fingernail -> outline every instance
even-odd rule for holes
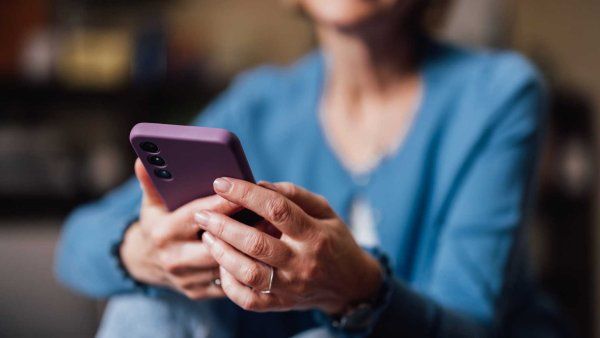
[[[214,188],[216,191],[224,193],[229,192],[232,186],[231,182],[228,179],[224,178],[217,178],[213,183]]]
[[[203,236],[202,237],[203,242],[207,243],[209,245],[213,245],[215,241],[215,239],[212,234],[211,234],[208,232],[204,232]]]
[[[199,211],[194,214],[194,218],[195,220],[201,228],[206,229],[209,221],[209,217],[210,217],[208,213],[204,211]]]

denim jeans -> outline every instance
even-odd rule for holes
[[[221,299],[193,302],[181,296],[157,297],[151,297],[141,294],[127,294],[113,297],[109,302],[105,311],[97,336],[99,338],[136,338],[140,337],[169,338],[228,338],[245,334],[238,332],[238,317],[244,315],[243,311],[235,308],[227,299]],[[331,336],[325,328],[312,328],[292,336],[296,338],[330,338]],[[278,337],[282,336],[282,332],[272,331],[266,334]],[[270,325],[257,322],[257,325]],[[272,329],[278,331],[275,325]]]

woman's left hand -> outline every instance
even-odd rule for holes
[[[358,246],[348,228],[331,208],[325,198],[289,183],[272,184],[263,182],[258,185],[241,180],[221,177],[214,182],[214,190],[222,197],[257,213],[281,232],[281,237],[277,238],[257,229],[238,222],[223,214],[203,210],[196,214],[196,221],[206,230],[202,239],[208,246],[210,252],[219,264],[223,291],[234,302],[244,309],[252,311],[278,311],[318,309],[330,314],[340,314],[353,305],[368,300],[376,294],[382,282],[382,271],[378,262]],[[270,293],[259,292],[269,289],[272,268],[274,273]]]

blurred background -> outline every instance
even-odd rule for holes
[[[1,0],[0,5],[0,216],[0,337],[86,337],[94,335],[103,304],[77,296],[59,286],[53,279],[52,264],[54,249],[63,217],[76,205],[97,198],[130,175],[134,156],[128,143],[128,131],[138,121],[186,123],[240,71],[262,63],[287,64],[316,45],[308,22],[275,0]],[[518,50],[533,60],[546,76],[552,95],[548,128],[540,169],[540,186],[529,222],[535,270],[543,287],[559,303],[578,337],[600,337],[600,268],[600,229],[597,132],[600,122],[600,0],[450,0],[434,29],[439,38],[476,48],[509,48]]]

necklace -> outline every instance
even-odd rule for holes
[[[418,96],[406,111],[400,122],[393,123],[396,127],[392,126],[393,132],[385,132],[386,127],[390,127],[389,122],[391,118],[390,115],[384,116],[369,130],[360,133],[356,133],[352,123],[348,122],[347,117],[338,117],[339,121],[335,127],[342,131],[343,137],[335,137],[335,130],[330,122],[330,117],[325,107],[325,100],[322,100],[319,106],[318,116],[326,140],[341,163],[354,176],[365,177],[376,168],[388,157],[392,156],[398,152],[407,136],[417,114],[419,106],[421,105],[423,89],[420,89]],[[343,141],[349,139],[353,143],[358,144],[362,150],[360,156],[353,156],[348,153],[357,150],[344,145]],[[390,109],[390,114],[398,114],[398,112]],[[384,136],[392,133],[392,138]]]

